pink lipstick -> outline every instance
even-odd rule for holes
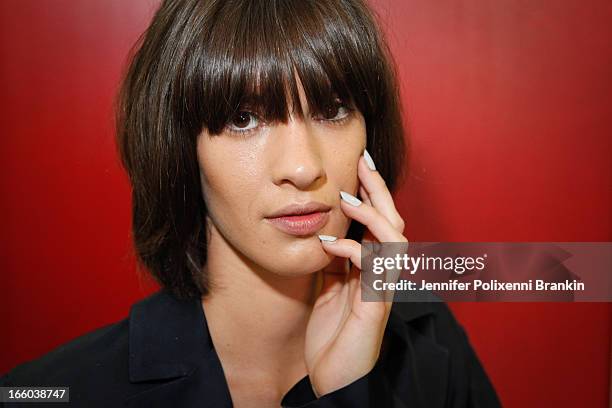
[[[329,214],[332,207],[318,202],[309,202],[304,204],[295,203],[287,206],[275,212],[265,219],[280,230],[291,235],[304,236],[310,235],[315,233],[327,223],[329,219]]]
[[[316,212],[307,214],[295,215],[291,215],[272,218],[267,218],[267,220],[280,230],[289,234],[301,236],[310,235],[315,233],[326,224],[329,218],[329,211],[324,212]]]

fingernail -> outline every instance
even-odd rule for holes
[[[343,200],[348,203],[354,206],[358,206],[363,202],[356,197],[350,194],[343,191],[340,191],[340,195]]]
[[[328,235],[318,235],[319,239],[323,242],[330,243],[335,243],[337,239],[337,237]]]
[[[376,169],[374,162],[372,158],[366,149],[364,149],[363,154],[365,160],[367,165],[370,170],[375,171]]]

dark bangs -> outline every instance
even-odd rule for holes
[[[257,113],[266,121],[287,121],[290,108],[299,118],[303,117],[295,75],[298,75],[303,87],[311,114],[322,115],[338,97],[344,103],[359,110],[367,120],[376,113],[381,84],[376,80],[383,75],[378,58],[370,44],[378,42],[366,28],[372,23],[362,21],[365,15],[356,11],[354,1],[340,7],[334,2],[265,0],[236,0],[217,3],[210,25],[203,28],[197,50],[192,54],[199,72],[193,78],[196,83],[185,86],[190,105],[200,107],[193,112],[202,115],[196,120],[212,134],[218,134],[231,117],[244,108]]]

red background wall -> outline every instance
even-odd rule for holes
[[[412,241],[612,241],[612,164],[612,103],[612,4],[604,0],[510,1],[482,2],[474,0],[376,0],[371,3],[380,14],[399,66],[407,127],[411,133],[411,175],[397,196],[397,204],[406,222],[406,235]],[[112,102],[127,51],[148,22],[158,2],[151,0],[69,1],[3,0],[0,4],[0,176],[2,227],[0,231],[0,269],[2,273],[2,323],[0,372],[39,355],[83,333],[126,316],[130,305],[156,288],[137,278],[129,244],[129,185],[118,164],[113,142]],[[606,407],[609,395],[612,304],[452,304],[452,308],[465,326],[506,407],[574,406]]]

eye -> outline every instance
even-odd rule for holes
[[[239,111],[231,118],[226,127],[230,132],[239,133],[243,133],[251,131],[258,127],[259,121],[256,115],[248,111]]]
[[[319,119],[332,122],[341,122],[345,120],[350,114],[351,110],[343,101],[337,98],[324,109],[322,115]]]

